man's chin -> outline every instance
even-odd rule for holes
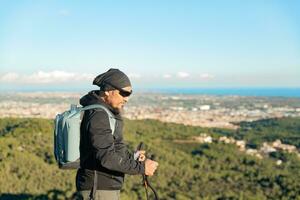
[[[122,105],[118,107],[115,109],[120,113],[124,111],[124,105]]]

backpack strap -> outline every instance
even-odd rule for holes
[[[108,115],[109,119],[110,127],[112,131],[112,135],[113,135],[115,131],[116,121],[116,120],[112,112],[104,106],[99,104],[91,104],[93,105],[86,106],[81,108],[81,111],[89,110],[91,109],[95,109],[99,108],[105,111]]]
[[[96,170],[94,170],[94,177],[93,186],[89,195],[89,200],[96,200],[96,195],[97,187],[97,183],[98,179]]]

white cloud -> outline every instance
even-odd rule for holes
[[[62,71],[55,71],[49,72],[39,71],[29,75],[21,75],[14,73],[8,73],[1,76],[0,77],[0,81],[3,82],[27,83],[37,84],[58,83],[63,83],[67,82],[78,81],[93,80],[94,76],[95,75],[83,73],[85,74],[74,73]]]
[[[190,76],[190,74],[186,72],[178,72],[177,75],[179,78],[186,78]]]
[[[60,82],[65,82],[75,77],[75,74],[62,71],[59,71],[47,72],[40,71],[38,72],[26,77],[24,77],[24,81],[30,83],[43,83]]]
[[[19,76],[17,73],[8,73],[6,74],[2,75],[4,76],[0,76],[0,81],[3,82],[13,82],[18,80]]]
[[[128,76],[129,78],[134,79],[140,79],[141,77],[141,75],[136,73],[129,73]]]
[[[202,79],[207,80],[214,79],[215,76],[207,73],[203,73],[205,74],[201,74],[200,77]]]
[[[8,83],[29,84],[52,84],[69,83],[87,81],[91,82],[96,76],[95,74],[81,73],[63,71],[59,70],[53,71],[38,71],[31,74],[24,74],[12,73],[12,72],[0,75],[0,83]],[[183,79],[192,77],[193,76],[186,72],[179,72],[174,76],[174,74],[168,73],[161,75],[157,75],[157,79],[172,79],[170,78],[175,77]],[[202,73],[204,74],[200,74],[200,80],[210,80],[215,78],[215,76],[207,73]],[[134,79],[136,80],[144,78],[141,74],[135,73],[129,73],[128,75],[130,79]]]
[[[170,74],[166,74],[162,76],[164,77],[162,78],[168,79],[172,77]]]

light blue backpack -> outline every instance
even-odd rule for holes
[[[105,107],[99,104],[95,104],[83,107],[79,107],[75,105],[71,105],[70,110],[66,111],[61,114],[58,114],[55,119],[54,140],[54,152],[55,158],[58,164],[59,168],[64,169],[76,169],[80,167],[80,153],[79,149],[80,141],[80,126],[84,111],[92,109],[102,109],[108,114],[109,118],[110,126],[112,130],[113,135],[115,128],[116,120],[111,112]]]

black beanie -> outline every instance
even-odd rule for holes
[[[101,90],[106,91],[104,90],[108,90],[117,89],[112,86],[114,86],[118,88],[122,88],[126,87],[131,86],[131,83],[127,75],[118,69],[115,69],[111,68],[106,72],[99,75],[94,79],[93,84],[99,86]]]

